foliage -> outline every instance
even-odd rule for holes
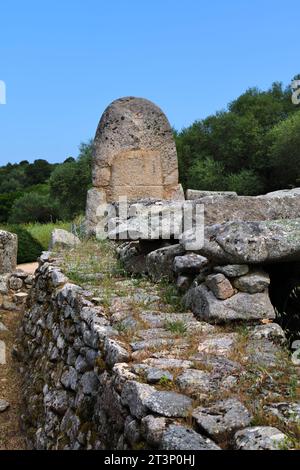
[[[188,176],[189,185],[191,189],[200,189],[213,191],[222,190],[226,189],[226,180],[224,180],[224,167],[222,163],[215,161],[211,158],[207,158],[205,159],[196,161],[192,166],[189,171]]]
[[[299,107],[292,105],[290,88],[283,89],[281,83],[274,83],[269,90],[263,91],[253,88],[248,90],[229,105],[226,111],[219,112],[201,121],[197,121],[188,128],[184,129],[180,132],[174,132],[178,152],[180,179],[185,188],[208,190],[235,190],[240,194],[254,195],[285,187],[297,185],[299,176],[299,157],[297,151],[299,147]]]
[[[29,194],[24,194],[21,198],[17,199],[14,203],[11,210],[11,214],[9,218],[9,223],[15,223],[38,222],[44,223],[57,220],[59,215],[59,209],[57,204],[51,200],[49,196],[36,193],[27,193]]]
[[[274,189],[280,188],[278,189],[286,188],[290,186],[299,186],[300,182],[300,110],[276,126],[270,131],[269,138],[272,143],[269,152],[269,159],[272,164],[271,167],[271,179],[270,183]]]
[[[252,170],[242,170],[238,173],[228,175],[226,182],[226,186],[229,191],[234,191],[241,195],[246,195],[250,196],[259,194],[263,192],[264,188],[263,183],[258,175]]]
[[[50,193],[52,198],[58,202],[60,217],[64,219],[71,219],[84,211],[86,202],[86,194],[88,189],[91,184],[91,172],[92,150],[92,143],[87,144],[82,144],[80,147],[80,154],[77,161],[68,161],[57,167],[51,175],[50,180]]]

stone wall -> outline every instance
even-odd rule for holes
[[[0,275],[0,309],[7,310],[19,310],[21,311],[25,304],[30,289],[33,283],[34,276],[25,272],[21,270],[17,270],[10,273]]]
[[[255,367],[278,367],[277,357],[285,341],[284,333],[277,324],[260,324],[259,320],[267,315],[256,315],[249,324],[248,342],[236,331],[196,320],[191,313],[163,313],[163,307],[154,291],[144,293],[135,287],[130,291],[130,280],[120,282],[128,291],[128,298],[114,296],[108,312],[91,293],[69,282],[61,269],[61,260],[52,258],[50,253],[43,253],[29,297],[21,332],[21,341],[16,351],[23,372],[25,407],[22,419],[27,434],[29,449],[130,449],[203,450],[224,448],[251,449],[273,449],[279,446],[292,447],[293,444],[283,432],[271,426],[251,427],[252,413],[240,400],[239,379],[248,387],[248,373],[252,381]],[[223,303],[232,289],[253,289],[265,292],[269,278],[263,273],[259,279],[247,278],[248,267],[232,267],[205,280],[208,286]],[[194,270],[205,267],[205,260],[196,256],[181,258],[174,246],[168,267],[180,274],[188,272],[194,276]],[[255,407],[261,398],[264,407],[268,403],[272,414],[281,413],[277,403],[280,386],[267,383],[261,397],[253,382],[256,399],[251,404]],[[187,333],[181,339],[165,328],[168,321],[178,326],[184,323]],[[148,310],[133,311],[132,300],[136,295],[144,304],[149,304]],[[240,337],[245,348],[241,364],[229,355],[240,348]],[[120,325],[132,325],[134,333],[127,341],[121,334]],[[287,402],[284,409],[300,417],[300,411],[295,403]],[[233,278],[239,279],[234,287],[226,281]],[[262,381],[260,369],[256,380]],[[165,385],[172,385],[171,390],[164,390]],[[271,305],[268,317],[274,315]],[[138,332],[138,322],[143,328]],[[137,333],[141,339],[133,339]]]

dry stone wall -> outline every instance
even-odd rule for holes
[[[134,280],[125,279],[119,281],[127,296],[114,294],[107,310],[91,292],[71,283],[62,271],[59,257],[53,258],[50,253],[44,253],[41,259],[29,297],[21,332],[21,340],[17,352],[23,371],[25,404],[23,422],[27,434],[29,447],[36,449],[121,449],[205,450],[228,448],[276,449],[293,447],[293,443],[282,430],[270,425],[251,426],[256,406],[259,400],[277,417],[282,411],[278,404],[279,382],[266,383],[262,396],[255,382],[248,383],[257,367],[278,369],[278,355],[283,353],[285,336],[278,324],[260,324],[261,314],[244,326],[247,330],[247,339],[234,328],[223,327],[204,321],[198,321],[192,313],[171,313],[162,300],[155,284],[148,282],[139,289]],[[209,277],[207,284],[221,301],[235,290],[235,278],[241,291],[264,292],[269,281],[265,273],[250,273],[247,266],[227,266]],[[182,257],[175,249],[172,253],[173,263],[167,263],[180,274],[195,273],[206,265],[206,260],[198,256]],[[287,414],[300,416],[300,410],[283,393],[282,398]],[[254,388],[256,400],[246,402],[240,398]],[[131,303],[138,299],[139,309]],[[182,334],[171,332],[175,326]],[[258,383],[262,380],[260,371],[257,377]],[[248,392],[241,392],[244,383]]]

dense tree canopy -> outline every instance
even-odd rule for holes
[[[270,89],[264,92],[254,88],[248,90],[236,100],[229,104],[228,109],[200,121],[195,122],[192,126],[175,134],[179,159],[180,179],[185,188],[217,190],[221,189],[236,190],[240,194],[247,194],[252,195],[271,190],[275,188],[279,189],[297,184],[295,177],[295,167],[300,164],[300,146],[296,142],[297,117],[300,108],[292,104],[290,88],[283,89],[282,84],[274,83]],[[294,150],[283,153],[283,148],[287,142],[283,140],[284,134]],[[285,122],[290,132],[284,127]]]

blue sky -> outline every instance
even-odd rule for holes
[[[299,44],[300,40],[299,17],[300,1],[254,0],[61,0],[9,0],[0,4],[0,80],[5,81],[7,89],[7,105],[0,105],[0,164],[44,158],[52,162],[62,161],[70,155],[77,156],[79,143],[93,137],[102,112],[111,101],[122,96],[140,96],[152,100],[165,111],[172,125],[179,129],[222,108],[249,87],[256,86],[265,89],[275,80],[289,84],[293,76],[300,72]]]

